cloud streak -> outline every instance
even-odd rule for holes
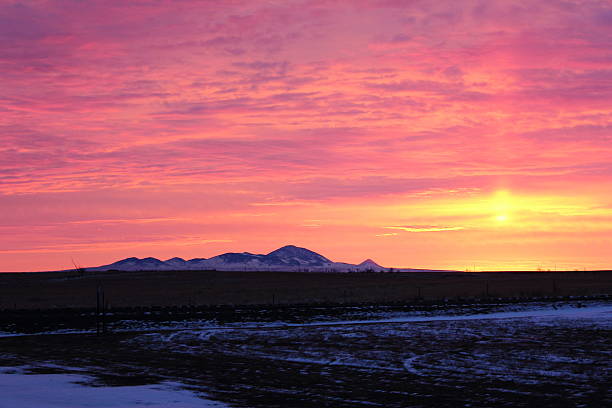
[[[451,222],[432,209],[439,204],[461,219],[465,197],[487,199],[495,190],[506,189],[524,197],[582,197],[595,207],[610,205],[612,181],[610,130],[612,126],[611,5],[597,0],[542,2],[505,0],[429,1],[364,0],[345,2],[296,0],[280,2],[149,1],[53,0],[41,2],[0,2],[0,64],[0,209],[24,225],[22,230],[0,239],[1,246],[27,250],[30,226],[69,221],[85,235],[98,235],[101,219],[125,220],[115,232],[129,240],[143,233],[164,233],[171,226],[183,233],[232,231],[236,248],[215,247],[210,250],[267,250],[284,243],[317,243],[316,234],[329,234],[329,256],[340,257],[381,244],[371,241],[380,225],[399,226],[418,222],[411,232],[425,232],[420,226],[445,226]],[[43,255],[28,262],[4,254],[0,260],[8,268],[48,268]],[[380,251],[379,263],[406,264],[413,261],[395,247]],[[539,246],[524,250],[526,258],[555,257],[544,236]],[[443,236],[475,233],[470,227],[449,234],[423,234],[431,247],[448,244]],[[425,250],[419,264],[434,267],[463,267],[450,260],[443,265]],[[48,245],[71,245],[72,230],[46,237]],[[275,207],[273,217],[237,217],[261,206]],[[476,225],[477,230],[493,229],[492,242],[503,242],[506,232],[497,226]],[[582,257],[569,238],[555,252]],[[319,228],[305,228],[301,220],[331,219]],[[602,264],[606,251],[586,255],[590,265]],[[398,232],[393,242],[415,245],[408,234]],[[575,232],[582,224],[547,220]],[[581,234],[587,240],[596,233],[590,223]],[[461,252],[476,255],[481,249],[475,244]],[[144,219],[173,221],[144,223]]]
[[[436,232],[453,231],[457,231],[465,229],[464,227],[456,226],[450,227],[452,226],[424,226],[420,225],[420,226],[414,225],[416,226],[389,226],[383,228],[389,229],[393,229],[400,230],[408,232]]]

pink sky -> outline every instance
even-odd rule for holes
[[[403,1],[397,0],[313,1],[158,1],[66,0],[17,2],[0,0],[0,271],[27,271],[71,268],[73,260],[89,267],[128,257],[208,257],[227,251],[266,253],[285,244],[304,246],[337,261],[358,262],[369,256],[384,266],[472,269],[612,268],[612,4],[608,1]]]

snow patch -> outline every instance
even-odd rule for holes
[[[0,372],[0,408],[100,408],[148,407],[153,408],[223,408],[228,406],[218,402],[200,398],[192,392],[181,388],[185,387],[181,383],[165,382],[157,385],[106,387],[91,387],[78,384],[92,381],[89,376],[70,374],[41,374],[23,375],[23,368],[14,368],[4,367]]]

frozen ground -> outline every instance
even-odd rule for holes
[[[79,376],[88,376],[99,385],[128,385],[137,389],[150,389],[152,383],[168,392],[169,384],[180,382],[190,389],[235,407],[456,407],[597,407],[612,406],[610,387],[612,380],[612,303],[569,303],[544,306],[520,306],[490,308],[486,314],[473,309],[471,313],[426,312],[413,314],[355,311],[333,321],[316,320],[300,323],[274,322],[222,325],[212,322],[164,324],[163,328],[123,326],[125,331],[101,338],[86,334],[66,334],[0,338],[0,364],[13,365],[31,364],[46,375],[76,375],[60,367],[80,367]]]
[[[10,368],[4,367],[0,372],[0,408],[79,408],[83,407],[100,408],[115,408],[138,407],[165,408],[222,408],[226,405],[201,398],[192,392],[182,389],[182,384],[168,382],[155,385],[110,387],[95,387],[90,385],[92,378],[82,374],[34,374],[26,375],[23,368]]]

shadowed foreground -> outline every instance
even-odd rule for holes
[[[335,273],[183,271],[159,272],[102,272],[12,273],[0,274],[0,309],[93,308],[96,304],[96,288],[103,287],[109,307],[209,305],[293,304],[411,302],[415,300],[436,300],[466,298],[562,296],[612,294],[612,271],[580,272],[528,272],[464,273],[460,272],[398,273]]]
[[[314,407],[352,408],[357,407],[545,407],[610,406],[612,399],[609,388],[612,377],[609,360],[612,334],[610,303],[593,307],[570,303],[528,316],[510,318],[493,315],[467,320],[462,316],[450,316],[417,322],[349,323],[326,325],[264,326],[247,328],[239,326],[203,326],[189,329],[155,330],[126,332],[105,336],[86,334],[56,334],[0,338],[0,366],[28,366],[31,373],[75,373],[90,376],[90,385],[107,386],[156,384],[169,381],[182,383],[187,388],[233,407],[257,408]]]

